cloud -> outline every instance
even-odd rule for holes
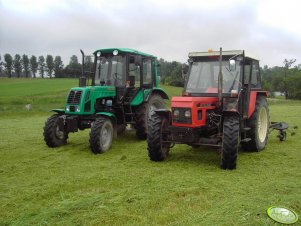
[[[265,19],[262,15],[262,10],[267,5],[259,5],[260,1],[242,1],[234,0],[221,2],[216,0],[206,1],[194,1],[188,0],[184,2],[179,0],[169,1],[158,1],[154,0],[140,1],[103,0],[73,1],[39,1],[39,5],[33,0],[29,4],[23,5],[17,0],[2,0],[0,7],[0,42],[1,55],[7,52],[12,53],[43,55],[50,54],[62,56],[65,64],[67,64],[71,55],[75,54],[79,55],[79,48],[84,49],[86,53],[90,53],[99,48],[116,47],[128,47],[151,53],[167,60],[186,61],[188,52],[193,51],[205,51],[210,48],[215,49],[245,49],[259,56],[262,60],[262,64],[274,65],[281,64],[284,58],[300,58],[300,36],[289,29],[284,29],[282,23],[278,26]]]

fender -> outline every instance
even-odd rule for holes
[[[99,112],[95,114],[98,115],[99,115],[112,119],[112,122],[115,123],[116,121],[116,117],[113,113],[107,112]]]
[[[248,111],[248,118],[250,118],[254,112],[255,110],[256,105],[257,95],[260,95],[267,96],[267,92],[265,91],[251,91],[250,94],[249,104]]]
[[[139,91],[131,102],[131,106],[137,106],[143,103],[144,102],[148,102],[149,99],[151,95],[155,94],[159,95],[164,99],[169,99],[168,95],[160,88],[155,88],[151,89],[143,89],[139,90]]]
[[[50,111],[58,113],[60,115],[65,114],[65,110],[63,109],[53,109]]]
[[[170,100],[169,99],[169,98],[165,91],[163,89],[159,88],[153,88],[149,94],[149,95],[146,96],[144,101],[146,102],[148,101],[150,96],[155,94],[159,95],[164,99]]]

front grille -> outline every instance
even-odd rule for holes
[[[189,108],[173,108],[172,111],[173,116],[172,119],[173,117],[173,122],[178,123],[191,124],[192,122],[191,117],[187,118],[186,116],[185,118],[185,111],[187,111],[187,110],[191,111],[191,109]],[[174,112],[175,110],[179,110],[179,116],[177,117],[174,116]]]
[[[79,104],[81,99],[82,92],[81,90],[77,91],[78,90],[74,90],[70,91],[67,101],[68,104]]]

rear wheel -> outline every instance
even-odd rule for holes
[[[147,138],[148,124],[149,117],[151,116],[156,109],[161,109],[165,108],[165,104],[163,98],[159,95],[154,94],[156,95],[152,95],[149,99],[148,102],[144,103],[136,109],[135,116],[136,126],[135,124],[136,131],[136,135],[139,139],[143,139],[142,140]]]
[[[149,127],[147,139],[148,149],[148,155],[151,161],[161,161],[165,160],[168,155],[170,148],[170,144],[169,142],[165,142],[167,136],[166,131],[168,124],[167,118],[162,116],[162,117],[155,113],[150,117],[149,122]]]
[[[113,126],[111,120],[103,117],[100,117],[96,119],[91,128],[90,135],[90,140],[89,140],[92,152],[96,154],[102,153],[106,151],[111,148],[113,137],[114,131]]]
[[[236,168],[237,157],[238,149],[240,134],[239,127],[240,129],[239,118],[239,117],[235,115],[229,115],[224,117],[223,130],[222,152],[221,161],[221,168],[224,169],[229,169],[231,170]]]
[[[44,134],[44,139],[46,143],[49,147],[58,147],[66,144],[67,143],[68,135],[69,134],[64,131],[61,131],[58,124],[59,116],[60,115],[55,114],[48,118],[46,122],[45,121],[44,131],[43,136]]]
[[[123,133],[124,133],[124,132],[126,129],[126,124],[119,124],[121,125],[117,125],[116,130],[117,128],[117,134],[119,135]]]
[[[248,134],[248,135],[251,139],[252,140],[246,143],[242,143],[242,147],[244,150],[251,151],[260,151],[265,148],[268,139],[269,125],[269,111],[267,102],[265,97],[263,96],[258,96],[256,102],[255,110],[251,118],[250,119],[248,124],[251,129]]]

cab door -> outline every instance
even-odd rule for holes
[[[154,62],[152,58],[143,58],[142,65],[142,72],[141,83],[141,87],[148,89],[153,87],[154,83],[155,79],[154,81],[155,76],[154,69]]]
[[[244,70],[244,88],[245,90],[244,95],[243,112],[243,119],[247,119],[249,115],[248,116],[249,111],[250,103],[256,101],[256,97],[257,91],[261,91],[261,82],[260,77],[259,62],[256,60],[247,60],[245,61]]]

